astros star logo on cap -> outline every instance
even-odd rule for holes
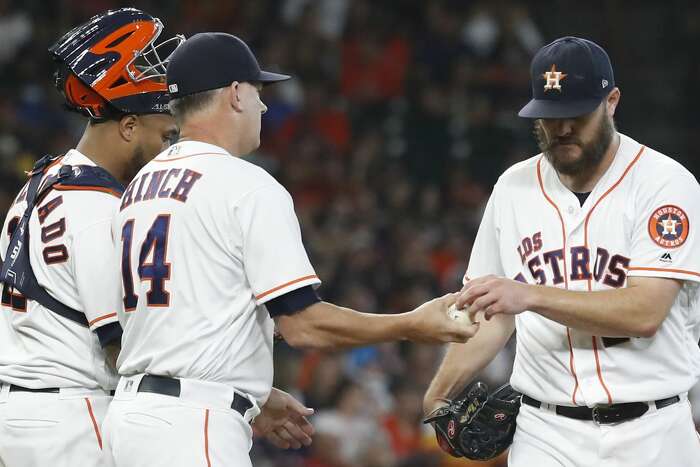
[[[567,77],[567,75],[560,71],[556,71],[556,65],[552,64],[550,71],[545,72],[542,76],[545,80],[544,88],[545,92],[552,89],[555,89],[561,92],[561,86],[560,81]]]

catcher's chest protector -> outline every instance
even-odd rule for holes
[[[31,265],[29,254],[29,220],[35,207],[52,188],[60,186],[65,189],[78,189],[82,187],[87,189],[107,191],[120,196],[125,188],[108,172],[100,167],[85,165],[72,166],[68,165],[62,166],[57,174],[47,177],[42,184],[46,170],[58,157],[45,156],[36,163],[32,170],[26,192],[27,206],[23,215],[12,232],[0,275],[0,281],[55,313],[87,327],[88,323],[84,313],[69,307],[52,297],[38,282]]]

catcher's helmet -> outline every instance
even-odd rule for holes
[[[135,8],[122,8],[97,15],[64,35],[49,50],[58,67],[56,74],[56,87],[64,95],[68,108],[98,120],[126,113],[140,114],[168,112],[168,99],[165,74],[170,54],[161,59],[164,46],[170,53],[185,40],[181,34],[155,45],[164,25],[159,19]]]

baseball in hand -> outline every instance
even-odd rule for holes
[[[447,311],[448,316],[452,319],[460,322],[465,325],[471,325],[472,323],[470,319],[468,314],[467,309],[460,310],[456,309],[456,305],[452,304]]]

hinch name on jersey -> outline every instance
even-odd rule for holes
[[[565,282],[565,274],[569,281],[594,280],[613,288],[619,288],[624,286],[630,259],[620,254],[612,254],[606,249],[598,246],[595,251],[595,261],[591,271],[590,265],[591,255],[591,249],[584,245],[569,247],[566,252],[566,258],[564,249],[556,249],[540,253],[543,248],[542,232],[538,232],[530,237],[524,237],[516,249],[521,261],[536,283],[540,285],[550,284],[557,285]],[[528,282],[521,271],[514,279],[523,282]]]
[[[134,203],[156,199],[170,198],[185,203],[190,192],[194,185],[203,175],[190,169],[171,168],[169,169],[143,173],[132,181],[126,189],[122,197],[120,211]]]

